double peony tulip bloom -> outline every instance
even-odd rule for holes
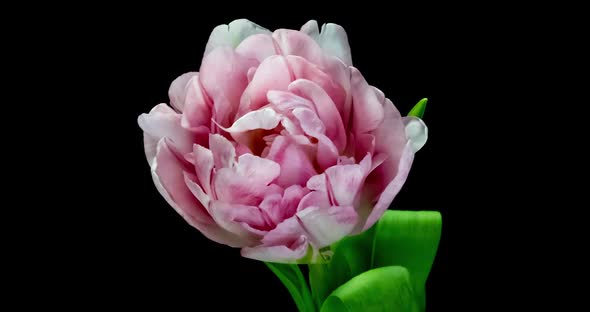
[[[137,119],[144,132],[145,151],[156,187],[169,204],[191,225],[213,241],[241,249],[242,256],[270,262],[297,263],[322,262],[327,256],[327,247],[348,235],[357,234],[371,227],[384,213],[406,180],[415,153],[426,142],[427,128],[418,117],[402,117],[391,101],[378,89],[370,85],[352,64],[350,48],[344,28],[334,24],[324,24],[320,31],[315,21],[307,22],[300,31],[281,29],[271,32],[243,18],[215,28],[209,38],[199,72],[185,73],[172,82],[169,93],[171,107],[161,103]]]

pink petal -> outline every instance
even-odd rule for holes
[[[266,34],[257,34],[251,36],[247,38],[238,45],[236,49],[236,52],[245,57],[255,59],[261,62],[269,57],[277,54],[275,48],[275,44],[273,39],[270,35]]]
[[[281,204],[282,198],[281,194],[275,193],[267,194],[259,205],[260,209],[264,211],[274,225],[281,223],[283,220],[283,215],[281,209]]]
[[[310,177],[316,175],[317,173],[313,166],[313,151],[309,149],[309,147],[296,144],[290,139],[283,136],[279,136],[274,139],[269,152],[266,158],[272,160],[280,165],[280,174],[275,184],[285,187],[292,185],[304,185]]]
[[[281,115],[276,113],[273,109],[269,107],[250,112],[244,115],[234,122],[231,127],[222,129],[230,133],[243,132],[259,129],[269,130],[273,129],[278,126],[278,125],[281,120]]]
[[[211,213],[216,223],[224,229],[242,238],[247,244],[247,246],[251,246],[257,243],[262,237],[262,231],[259,229],[267,226],[259,208],[255,206],[242,205],[238,204],[232,204],[221,201],[211,201],[210,206]]]
[[[209,134],[209,143],[210,149],[213,155],[215,169],[225,168],[229,167],[230,168],[234,166],[236,162],[236,152],[234,147],[231,142],[221,135],[217,134]]]
[[[301,223],[311,244],[318,249],[322,248],[340,240],[352,231],[356,224],[358,217],[354,207],[350,206],[334,206],[327,208],[321,208],[312,206],[304,210],[297,212],[297,216]]]
[[[360,133],[355,138],[356,143],[355,146],[355,157],[358,159],[362,159],[368,154],[375,154],[375,147],[376,141],[374,135],[366,133]]]
[[[204,89],[213,102],[213,118],[222,126],[227,127],[232,123],[240,101],[240,97],[248,84],[247,73],[250,68],[258,64],[257,60],[246,58],[234,52],[232,48],[221,47],[214,50],[203,58],[200,73],[200,80]]]
[[[339,155],[336,147],[332,141],[324,135],[325,127],[321,121],[314,112],[308,109],[300,108],[293,109],[293,115],[297,118],[304,132],[308,135],[317,139],[318,140],[317,157],[318,164],[320,165],[321,169],[325,169],[336,164]]]
[[[379,102],[380,98],[368,84],[360,72],[356,68],[352,68],[351,85],[353,106],[354,113],[352,117],[353,121],[352,128],[355,134],[365,133],[376,129],[382,122],[384,118],[383,102]]]
[[[193,77],[199,73],[196,72],[188,72],[176,78],[171,84],[168,93],[170,101],[171,106],[174,107],[177,111],[181,112],[183,111],[185,96],[186,98],[186,87],[189,80]]]
[[[241,43],[244,39],[257,34],[270,34],[271,32],[265,28],[258,25],[246,19],[236,19],[227,25],[225,24],[219,25],[213,29],[208,40],[204,54],[206,56],[218,47],[225,47],[233,49]]]
[[[197,178],[199,182],[205,193],[214,198],[216,198],[211,189],[211,173],[213,169],[214,164],[214,160],[213,155],[211,151],[199,145],[195,144],[193,151],[194,164]]]
[[[315,105],[307,99],[290,92],[272,90],[267,92],[267,100],[271,103],[273,108],[278,112],[285,114],[292,112],[293,109],[298,108],[307,108],[317,113]],[[296,82],[294,82],[289,85],[289,89],[291,89],[291,85]]]
[[[387,186],[380,196],[377,202],[370,213],[364,226],[363,231],[371,227],[383,214],[398,193],[405,182],[412,164],[414,156],[413,150],[410,142],[408,142],[405,147],[401,156],[401,158],[397,167],[397,173],[395,177]]]
[[[244,154],[239,157],[237,165],[233,168],[224,168],[217,170],[213,184],[218,199],[225,202],[248,205],[257,205],[261,202],[265,195],[274,190],[274,189],[268,186],[280,173],[280,168],[278,164],[272,161],[249,154]]]
[[[317,84],[311,81],[302,79],[298,79],[289,85],[289,91],[306,98],[312,101],[315,105],[318,116],[326,128],[325,132],[327,137],[331,139],[338,150],[338,151],[342,152],[346,145],[346,134],[340,114],[334,103],[328,94]]]
[[[371,168],[371,155],[369,154],[357,165],[339,165],[328,168],[325,173],[329,187],[329,191],[335,199],[335,205],[346,206],[352,205],[356,206],[356,200],[363,186],[366,176],[368,175]]]
[[[190,175],[189,173],[185,172],[184,173],[184,180],[186,185],[194,196],[198,199],[202,206],[208,211],[209,211],[209,204],[211,199],[210,196],[205,193],[199,184],[195,182],[195,178]]]
[[[241,253],[243,257],[267,262],[284,263],[296,263],[298,259],[303,258],[308,252],[308,244],[307,240],[304,236],[300,236],[299,239],[287,246],[283,245],[271,246],[265,246],[263,245],[251,248],[249,247],[242,248]]]
[[[293,75],[293,80],[300,79],[304,79],[312,81],[320,86],[329,96],[333,101],[337,107],[343,107],[346,96],[345,91],[342,86],[334,82],[334,80],[315,63],[311,62],[307,59],[293,55],[286,56],[286,58]]]
[[[296,185],[292,185],[285,189],[281,202],[281,206],[282,218],[283,220],[292,217],[295,213],[299,204],[304,196],[305,196],[310,192],[307,188]]]
[[[289,67],[286,60],[283,56],[271,56],[263,61],[258,67],[254,76],[243,93],[239,103],[238,117],[242,116],[247,113],[258,109],[268,103],[266,95],[269,90],[282,90],[286,91],[289,84],[294,79],[291,75]]]
[[[292,55],[304,58],[315,64],[321,64],[322,58],[322,51],[320,47],[311,37],[304,33],[298,31],[286,29],[279,29],[273,32],[272,36],[279,48],[282,55],[287,56]]]
[[[324,189],[322,190],[313,191],[304,196],[298,204],[297,211],[302,211],[309,207],[314,207],[327,208],[333,206],[325,189],[325,183],[324,185]],[[323,177],[325,182],[325,175],[320,175]]]
[[[197,72],[188,82],[185,90],[186,92],[184,100],[184,110],[182,118],[182,126],[186,128],[195,128],[201,126],[211,127],[211,108],[212,104],[211,101],[205,93],[202,85],[199,79],[199,75]]]
[[[189,153],[192,149],[192,145],[194,141],[191,132],[181,127],[180,122],[180,116],[171,108],[165,104],[158,104],[147,114],[141,114],[138,118],[138,123],[140,127],[144,132],[144,142],[147,161],[152,162],[156,154],[156,146],[158,141],[162,138],[168,138],[180,153]]]
[[[172,152],[165,139],[161,139],[158,144],[156,158],[152,165],[152,174],[156,185],[161,194],[176,211],[191,225],[196,226],[196,223],[211,223],[212,220],[208,213],[193,195],[186,185],[184,179],[184,172],[190,169]]]

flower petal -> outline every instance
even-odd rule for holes
[[[343,123],[340,114],[330,96],[317,84],[309,80],[299,79],[289,84],[289,91],[308,99],[312,101],[315,105],[318,116],[326,128],[325,132],[327,137],[331,139],[338,150],[338,151],[342,152],[346,145],[346,135]]]
[[[171,106],[174,107],[177,111],[181,112],[183,111],[185,96],[186,98],[186,87],[188,83],[191,78],[198,74],[197,72],[188,72],[176,78],[170,85],[168,93],[170,101]]]
[[[273,129],[278,126],[278,125],[281,120],[281,115],[276,113],[273,109],[269,107],[250,112],[244,115],[234,122],[231,127],[222,129],[230,133],[243,132],[259,129],[269,130]]]
[[[286,188],[291,185],[304,185],[310,177],[316,175],[317,173],[313,166],[312,159],[313,161],[312,150],[307,146],[297,144],[285,136],[279,136],[274,139],[269,152],[266,158],[272,160],[280,165],[280,174],[275,183]]]
[[[276,43],[282,55],[287,56],[298,56],[308,60],[313,63],[317,64],[321,64],[323,55],[320,47],[311,37],[304,33],[299,31],[287,29],[278,29],[273,32],[272,36]]]
[[[423,147],[427,140],[428,134],[428,129],[424,122],[420,118],[412,116],[407,116],[402,118],[405,126],[406,138],[411,142],[414,153],[418,151]]]
[[[267,262],[286,263],[296,263],[297,260],[302,258],[308,253],[308,244],[307,240],[304,236],[300,236],[296,241],[287,246],[286,245],[268,246],[262,245],[252,248],[246,247],[241,249],[241,254],[243,257]]]
[[[209,143],[210,149],[213,155],[214,163],[215,168],[217,169],[234,167],[236,160],[236,152],[234,147],[231,142],[221,135],[219,134],[209,134]]]
[[[199,184],[195,182],[193,178],[186,172],[184,172],[184,178],[186,186],[188,187],[191,192],[199,201],[206,210],[209,211],[209,204],[211,199],[210,196],[205,193]]]
[[[243,57],[229,48],[220,47],[214,50],[203,58],[199,76],[200,81],[204,90],[213,102],[213,117],[216,122],[222,126],[227,127],[233,122],[235,114],[239,105],[241,96],[248,84],[247,72],[252,67],[258,64],[256,60]]]
[[[347,65],[351,67],[352,63],[351,53],[347,35],[343,27],[335,24],[329,23],[322,25],[321,34],[319,31],[317,22],[315,20],[311,20],[302,26],[301,31],[307,34],[317,42],[324,52],[337,57],[343,61]]]
[[[355,134],[365,133],[374,130],[380,125],[384,118],[383,102],[380,101],[380,97],[375,93],[374,89],[370,87],[360,72],[355,68],[351,68],[351,86],[353,106],[354,113],[352,117],[353,121],[352,128]]]
[[[277,55],[269,57],[262,62],[258,67],[251,81],[241,96],[237,118],[247,113],[258,109],[268,103],[267,98],[267,92],[271,90],[281,90],[286,91],[289,84],[293,79],[288,65],[286,59],[282,56]]]
[[[267,34],[256,34],[252,35],[241,42],[236,48],[236,52],[245,57],[255,59],[261,62],[270,56],[277,55],[273,38]]]
[[[358,206],[357,199],[366,178],[371,168],[371,155],[367,154],[360,164],[350,165],[338,165],[328,168],[325,172],[326,178],[329,186],[328,191],[333,196],[335,205],[346,206]]]
[[[184,153],[188,153],[192,150],[193,138],[188,130],[181,127],[180,122],[180,116],[171,108],[165,104],[158,104],[147,114],[141,114],[138,118],[138,123],[140,127],[144,132],[144,141],[146,157],[150,165],[156,154],[156,146],[158,141],[162,138],[168,138],[179,152]]]
[[[233,48],[237,47],[242,41],[252,35],[263,33],[271,34],[270,31],[246,19],[237,19],[226,25],[227,24],[220,25],[214,28],[210,36],[205,49],[204,56],[208,55],[214,49],[221,46],[227,46]]]
[[[262,232],[267,233],[259,229],[266,227],[265,221],[259,208],[255,206],[251,206],[238,204],[231,204],[226,202],[214,200],[210,204],[210,211],[216,223],[226,230],[237,235],[247,242],[247,246],[255,245],[262,237]]]
[[[338,156],[338,150],[332,141],[324,135],[325,128],[322,122],[312,110],[301,108],[297,108],[293,110],[293,115],[297,118],[304,132],[308,135],[317,139],[318,140],[317,155],[316,157],[321,169],[325,169],[334,165],[337,163]]]
[[[358,216],[353,206],[334,206],[327,208],[322,208],[311,206],[304,210],[300,211],[296,214],[302,225],[312,245],[318,249],[322,248],[340,240],[353,230],[357,222]]]
[[[199,79],[199,74],[197,73],[188,81],[185,90],[185,97],[183,100],[183,106],[184,110],[181,123],[184,128],[195,128],[201,126],[211,127],[211,108],[212,104],[211,101],[205,93],[202,85]]]
[[[214,160],[213,155],[211,151],[201,146],[202,145],[195,144],[193,147],[193,152],[194,164],[197,178],[199,182],[205,193],[214,198],[216,198],[211,189],[211,175],[213,168],[214,164]]]
[[[402,187],[406,180],[412,164],[414,156],[414,154],[411,142],[408,142],[403,151],[397,167],[395,178],[388,184],[381,194],[377,202],[370,213],[364,226],[363,231],[369,228],[382,216]]]

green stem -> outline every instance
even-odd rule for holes
[[[297,307],[300,312],[316,312],[316,308],[312,299],[310,290],[304,277],[298,265],[294,264],[283,264],[264,262],[286,287],[294,300]]]

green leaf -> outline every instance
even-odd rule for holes
[[[442,222],[440,213],[433,211],[401,211],[387,210],[377,224],[373,245],[372,268],[386,267],[394,265],[406,267],[410,273],[412,285],[421,311],[425,309],[425,284],[436,254],[441,232]]]
[[[419,312],[419,307],[415,300],[415,296],[413,292],[410,274],[406,268],[398,266],[389,266],[370,270],[355,277],[335,290],[327,299],[321,307],[321,312],[345,311],[365,311],[369,312],[378,311],[415,312]]]
[[[285,264],[264,262],[286,287],[294,300],[299,311],[304,312],[312,312],[316,311],[307,283],[297,264]]]
[[[334,253],[332,259],[329,263],[321,264],[309,264],[309,277],[313,298],[317,306],[320,307],[324,300],[330,293],[353,277],[370,269],[373,240],[373,234],[376,227],[374,226],[359,235],[348,237],[333,245],[333,249]]]
[[[423,98],[414,106],[408,114],[408,116],[414,116],[420,118],[422,118],[423,117],[428,100],[427,98]]]

